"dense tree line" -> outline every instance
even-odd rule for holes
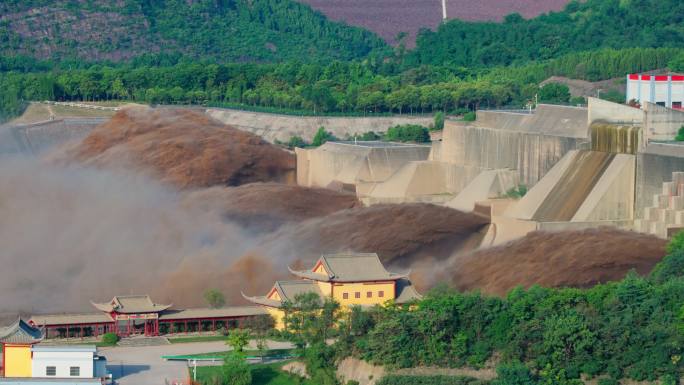
[[[601,48],[662,47],[684,47],[684,30],[681,17],[684,13],[684,2],[677,0],[590,0],[584,1],[572,0],[562,12],[553,12],[527,20],[516,14],[508,15],[502,23],[488,22],[467,22],[459,20],[452,20],[441,25],[437,31],[423,30],[417,38],[417,47],[407,58],[411,65],[426,64],[447,64],[470,67],[503,65],[555,58],[568,53],[595,50]]]
[[[348,62],[311,63],[292,61],[276,64],[218,64],[212,61],[197,62],[171,56],[149,56],[127,64],[104,63],[68,69],[49,61],[38,61],[28,58],[0,58],[0,66],[9,69],[0,73],[0,85],[4,90],[1,109],[6,112],[16,111],[17,102],[35,100],[127,100],[158,104],[198,104],[314,114],[421,113],[505,106],[510,105],[522,106],[539,92],[538,83],[552,75],[562,75],[574,78],[603,79],[623,76],[629,72],[666,67],[682,55],[683,49],[629,49],[618,51],[609,49],[586,53],[569,54],[553,60],[525,65],[473,70],[456,67],[423,65],[418,67],[405,69],[398,63]],[[168,66],[149,65],[166,61],[176,63]]]

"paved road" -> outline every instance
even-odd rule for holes
[[[113,374],[115,383],[119,385],[126,385],[187,384],[188,373],[186,361],[165,361],[161,359],[161,355],[179,355],[217,352],[229,349],[223,341],[213,342],[177,344],[158,346],[100,348],[99,353],[107,358],[109,372]],[[274,349],[279,349],[292,347],[289,343],[275,342],[269,342],[269,348]]]

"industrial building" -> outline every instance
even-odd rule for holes
[[[634,100],[642,104],[649,102],[664,107],[683,110],[684,98],[684,75],[679,74],[663,75],[653,75],[631,74],[627,76],[626,99],[627,103]]]

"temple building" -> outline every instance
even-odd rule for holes
[[[44,337],[42,331],[30,325],[21,319],[18,319],[15,323],[3,329],[0,328],[0,344],[2,347],[2,359],[0,362],[0,377],[27,378],[32,377],[32,355],[31,348],[36,344],[42,341]]]
[[[83,384],[88,385],[101,385],[110,377],[106,369],[106,359],[98,355],[96,345],[62,345],[52,346],[41,344],[44,339],[44,331],[18,318],[15,323],[6,328],[0,330],[0,344],[2,348],[2,356],[0,360],[0,385],[9,384],[43,384],[47,383],[65,385]]]
[[[116,296],[107,302],[90,302],[99,312],[74,314],[55,314],[33,315],[30,319],[29,324],[45,329],[45,338],[71,338],[96,337],[105,333],[115,333],[121,337],[126,337],[138,335],[153,336],[164,334],[184,332],[215,331],[220,328],[238,327],[244,321],[250,318],[267,314],[262,308],[255,306],[242,306],[215,308],[174,309],[171,304],[160,304],[155,302],[147,295],[129,295],[127,296]]]
[[[298,295],[306,293],[316,293],[323,299],[327,297],[336,300],[340,305],[349,307],[355,305],[365,306],[382,305],[390,301],[399,304],[405,304],[421,298],[405,274],[388,273],[376,253],[356,253],[347,254],[324,255],[318,260],[311,270],[300,271],[289,268],[290,273],[302,279],[297,280],[277,281],[269,292],[264,296],[249,297],[243,294],[245,298],[251,302],[264,307],[266,311],[274,317],[278,329],[284,328],[283,319],[284,313],[281,309],[285,301],[294,302]]]

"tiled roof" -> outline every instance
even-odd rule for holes
[[[419,300],[423,297],[416,290],[412,283],[407,279],[401,279],[396,282],[396,290],[397,294],[394,302],[398,304],[403,304],[408,303],[415,300]]]
[[[281,299],[280,301],[271,299],[266,296],[250,297],[243,294],[244,298],[254,303],[271,307],[280,307],[284,301],[294,302],[297,296],[302,294],[311,293],[311,292],[316,293],[319,297],[323,298],[324,296],[315,282],[303,280],[293,280],[289,281],[276,281],[274,288],[278,293]]]
[[[33,324],[38,326],[51,325],[74,325],[81,324],[104,323],[109,323],[114,321],[108,314],[100,313],[70,314],[58,314],[36,315],[31,316],[30,320]]]
[[[376,281],[395,280],[406,277],[407,275],[391,273],[386,270],[376,253],[352,253],[350,254],[341,254],[323,255],[315,265],[322,264],[328,273],[327,277],[323,274],[315,273],[311,270],[303,271],[297,271],[290,269],[290,272],[302,278],[321,281],[340,282],[353,282]]]
[[[161,320],[176,320],[187,319],[210,318],[235,317],[252,316],[267,314],[261,307],[255,306],[230,306],[232,307],[218,308],[203,308],[171,310],[167,310],[162,313],[159,318]]]
[[[0,329],[0,343],[7,344],[35,344],[43,340],[43,334],[41,330],[30,325],[21,319],[18,319],[15,323],[3,329]]]
[[[107,303],[91,303],[98,309],[108,313],[113,311],[124,314],[137,313],[143,313],[160,312],[169,308],[172,305],[167,305],[157,304],[152,301],[148,295],[131,295],[129,296],[117,296]]]

